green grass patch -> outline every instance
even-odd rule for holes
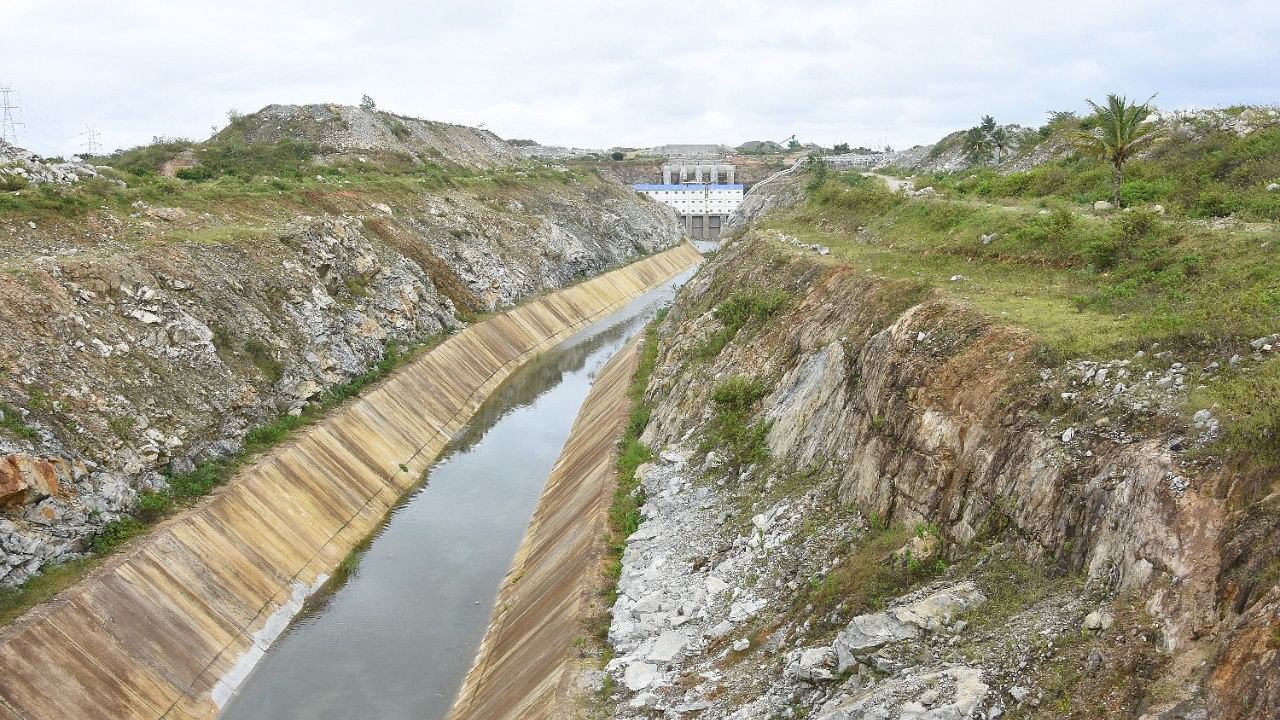
[[[0,429],[4,429],[16,437],[22,439],[28,440],[36,438],[36,431],[22,421],[22,417],[17,408],[7,403],[0,402],[0,414],[4,415],[0,421]]]
[[[257,338],[250,338],[245,341],[242,348],[256,366],[271,383],[279,381],[283,375],[284,369],[283,363],[279,360],[269,346]]]
[[[762,324],[782,308],[790,297],[783,291],[772,291],[754,292],[740,291],[734,293],[716,307],[713,313],[722,326],[693,348],[693,357],[700,361],[709,360],[717,356],[745,325],[754,320]]]
[[[46,602],[77,581],[99,561],[93,558],[85,558],[71,561],[44,568],[40,574],[15,587],[0,588],[0,627],[16,618],[35,605]]]
[[[794,599],[792,614],[811,619],[816,625],[815,629],[819,634],[836,632],[850,616],[881,610],[893,599],[932,579],[946,568],[941,561],[920,562],[907,557],[905,561],[894,558],[893,554],[911,538],[912,530],[904,526],[879,522],[873,515],[865,532],[860,537],[847,541],[840,555],[841,562],[824,575],[811,577]],[[847,619],[833,623],[828,620],[838,608],[838,617]]]
[[[1170,347],[1229,347],[1245,339],[1273,332],[1280,309],[1280,256],[1258,250],[1269,238],[1265,230],[1247,229],[1220,231],[1140,211],[1101,218],[1073,213],[1067,206],[1004,207],[959,200],[913,199],[891,192],[875,179],[845,174],[833,179],[814,192],[809,201],[790,213],[773,217],[766,224],[805,241],[830,245],[835,257],[867,268],[880,275],[926,283],[991,315],[1031,329],[1051,356],[1060,359],[1114,353],[1122,356],[1157,341]]]
[[[1280,359],[1272,358],[1261,365],[1239,373],[1226,373],[1210,382],[1205,389],[1195,392],[1191,399],[1192,406],[1211,408],[1221,424],[1221,436],[1207,449],[1211,452],[1223,454],[1234,462],[1233,477],[1238,486],[1233,489],[1233,495],[1248,503],[1272,491],[1280,464],[1280,407],[1275,400],[1280,397]]]
[[[640,509],[645,500],[643,489],[636,475],[637,468],[654,457],[653,450],[639,440],[650,420],[652,409],[644,399],[649,379],[656,366],[658,354],[657,325],[666,317],[665,307],[646,328],[636,368],[627,391],[631,406],[628,420],[618,446],[619,450],[616,462],[617,483],[608,512],[608,533],[605,563],[609,583],[607,590],[609,604],[616,600],[617,582],[622,570],[622,555],[625,549],[626,538],[636,531],[641,521]]]
[[[759,403],[768,393],[764,384],[757,379],[742,377],[732,377],[718,384],[714,389],[711,396],[715,411],[706,429],[702,448],[705,452],[715,448],[723,450],[730,465],[736,468],[767,462],[769,455],[766,440],[769,423],[763,420],[750,421]]]

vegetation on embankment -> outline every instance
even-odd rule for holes
[[[1252,356],[1251,341],[1280,330],[1280,264],[1274,226],[1242,225],[1220,227],[1141,209],[1105,214],[1085,212],[1067,202],[1048,201],[1039,206],[999,206],[966,199],[912,197],[889,191],[878,179],[847,172],[814,179],[806,202],[761,224],[803,243],[819,243],[831,247],[831,260],[864,268],[871,275],[926,284],[999,320],[1030,329],[1041,346],[1041,363],[1052,366],[1075,358],[1100,359],[1129,356],[1158,347],[1203,365],[1216,361],[1223,370],[1202,390],[1193,394],[1187,413],[1208,406],[1224,422],[1217,448],[1249,472],[1273,477],[1280,461],[1275,451],[1280,434],[1280,417],[1272,407],[1280,359],[1269,353],[1258,362],[1234,367],[1226,361],[1234,355]]]
[[[570,182],[595,176],[585,169],[562,169],[531,162],[478,169],[436,157],[420,160],[399,152],[368,152],[357,155],[336,153],[335,149],[287,138],[273,142],[246,141],[242,134],[226,131],[201,144],[182,140],[161,140],[155,143],[86,159],[98,167],[101,177],[85,179],[69,186],[47,183],[31,186],[16,176],[0,175],[0,218],[41,221],[76,218],[98,211],[134,212],[136,203],[180,206],[189,210],[223,215],[252,207],[279,207],[298,212],[316,209],[317,195],[335,192],[392,198],[410,197],[421,192],[460,189],[492,190]],[[186,163],[167,173],[166,169],[186,158]]]
[[[224,458],[201,462],[190,472],[166,474],[167,489],[140,492],[135,513],[107,524],[91,544],[87,557],[52,566],[18,586],[0,588],[0,626],[77,582],[88,571],[122,547],[131,539],[143,534],[160,522],[191,506],[227,481],[237,470],[249,464],[262,454],[291,437],[296,431],[316,423],[334,409],[440,342],[443,335],[405,349],[390,343],[380,361],[361,374],[324,392],[299,415],[285,414],[249,430],[239,452]]]
[[[1173,213],[1200,218],[1223,217],[1231,214],[1248,221],[1280,221],[1280,192],[1266,190],[1271,183],[1280,182],[1280,126],[1257,129],[1242,136],[1231,130],[1213,127],[1196,130],[1197,138],[1168,137],[1125,165],[1125,179],[1120,193],[1123,206],[1137,206],[1147,203],[1162,203]],[[916,188],[931,186],[950,195],[995,200],[1051,199],[1079,203],[1111,199],[1112,168],[1103,160],[1072,155],[1021,171],[1004,173],[983,165],[956,173],[923,174],[916,177]],[[1037,131],[1044,139],[1093,128],[1094,117],[1079,118],[1062,112]]]
[[[667,315],[667,308],[661,308],[645,330],[636,369],[627,393],[631,406],[628,420],[618,446],[617,467],[617,483],[608,513],[608,537],[605,563],[608,580],[608,600],[611,605],[615,597],[618,579],[622,569],[622,557],[628,537],[635,532],[641,521],[640,509],[644,501],[644,492],[635,472],[640,465],[653,459],[655,453],[639,439],[649,422],[652,408],[644,399],[649,380],[656,366],[658,354],[657,327]],[[602,624],[607,631],[607,620]]]

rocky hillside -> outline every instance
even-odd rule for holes
[[[491,132],[472,127],[426,120],[363,107],[315,104],[311,105],[270,105],[254,113],[233,119],[230,125],[211,139],[214,143],[238,140],[248,144],[273,144],[283,140],[310,143],[337,153],[355,152],[404,154],[416,159],[434,159],[476,167],[488,167],[513,164],[519,157],[508,144]]]
[[[441,336],[478,316],[678,243],[682,234],[669,211],[591,173],[574,174],[531,166],[485,171],[483,165],[503,162],[505,150],[487,132],[423,122],[410,128],[418,150],[476,163],[468,166],[423,164],[427,171],[332,173],[313,180],[305,163],[283,178],[248,177],[235,164],[225,177],[193,181],[107,171],[127,184],[96,177],[50,191],[25,185],[0,208],[0,322],[8,337],[0,356],[0,585],[15,586],[49,564],[82,555],[99,532],[134,509],[139,492],[163,489],[173,476],[205,491],[213,481],[207,463],[272,440],[280,419],[312,411],[392,360],[388,347],[408,348]],[[330,117],[351,120],[339,135],[360,144],[368,129],[358,115],[339,108]],[[50,168],[36,160],[32,178]],[[275,109],[255,117],[263,125]]]
[[[1166,136],[1181,144],[1197,143],[1213,133],[1228,133],[1240,137],[1280,126],[1280,109],[1272,107],[1234,107],[1236,108],[1159,112],[1153,119]],[[1071,134],[1079,128],[1079,118],[1062,114],[1051,114],[1050,122],[1038,128],[1026,127],[1016,124],[1001,126],[1009,138],[1008,146],[989,165],[1002,173],[1026,171],[1034,167],[1070,156],[1075,149]],[[955,131],[935,143],[883,154],[877,158],[877,167],[888,167],[926,174],[962,171],[974,166],[964,150],[964,131]]]
[[[1280,710],[1280,659],[1275,648],[1280,597],[1274,540],[1262,541],[1280,511],[1274,494],[1243,512],[1223,497],[1225,467],[1202,460],[1204,444],[1218,429],[1212,414],[1180,415],[1179,400],[1219,368],[1155,349],[1129,357],[1062,362],[1042,354],[1031,334],[909,279],[896,279],[824,255],[775,231],[755,228],[722,251],[686,288],[659,331],[663,339],[647,395],[653,412],[643,439],[660,454],[636,473],[643,486],[642,520],[627,542],[611,624],[606,704],[614,717],[776,718],[1237,718],[1274,717]],[[1263,362],[1277,338],[1265,337],[1242,362]]]

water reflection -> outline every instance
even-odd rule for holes
[[[392,512],[345,583],[308,609],[277,642],[224,709],[223,719],[444,718],[483,636],[499,585],[510,565],[538,497],[595,373],[692,274],[691,270],[526,364],[492,395],[428,473],[425,483]]]

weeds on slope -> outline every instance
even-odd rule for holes
[[[606,554],[606,571],[609,581],[607,599],[610,606],[616,600],[617,582],[622,570],[622,557],[627,537],[636,531],[641,521],[640,509],[644,501],[644,491],[636,475],[637,468],[654,457],[654,452],[639,439],[649,422],[653,410],[644,398],[649,379],[657,364],[658,346],[657,327],[666,316],[667,309],[663,308],[646,328],[636,369],[627,392],[631,405],[630,415],[619,445],[617,461],[617,483],[608,514],[608,544]],[[607,633],[607,622],[603,630]]]
[[[1059,198],[1038,207],[1006,207],[967,200],[914,198],[890,191],[875,179],[846,173],[832,177],[795,210],[771,218],[764,224],[803,242],[829,245],[834,258],[859,266],[879,277],[921,282],[988,315],[1031,330],[1039,343],[1039,362],[1050,366],[1078,358],[1128,357],[1157,343],[1179,354],[1180,359],[1223,364],[1234,354],[1252,355],[1251,340],[1280,331],[1280,257],[1272,249],[1274,228],[1250,227],[1217,228],[1140,209],[1103,216],[1080,212]],[[1277,359],[1221,374],[1191,398],[1188,408],[1217,406],[1224,435],[1212,450],[1252,477],[1244,496],[1265,495],[1280,466],[1280,453],[1275,452],[1280,423],[1270,401],[1276,389]]]
[[[697,361],[706,361],[715,358],[749,321],[757,320],[762,323],[779,311],[790,297],[783,291],[752,292],[740,291],[734,293],[714,309],[713,314],[723,327],[711,333],[692,350],[693,356]]]
[[[282,415],[271,421],[253,428],[246,434],[241,451],[227,458],[202,462],[189,472],[168,475],[167,489],[140,493],[136,518],[125,518],[108,525],[94,542],[93,549],[97,554],[105,554],[177,509],[188,506],[223,483],[236,471],[257,455],[281,443],[295,431],[313,424],[334,408],[342,404],[410,359],[438,343],[444,336],[440,333],[404,352],[394,343],[388,345],[381,359],[366,371],[346,382],[331,387],[298,416]]]

